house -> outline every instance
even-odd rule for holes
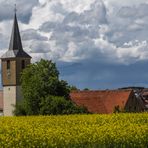
[[[145,105],[145,110],[148,111],[148,89],[143,89],[141,93],[141,95]]]
[[[93,113],[104,114],[110,114],[114,112],[116,110],[131,112],[141,112],[145,110],[145,107],[143,101],[137,97],[132,89],[124,90],[106,90],[98,91],[100,90],[94,91],[74,91],[70,93],[70,96],[71,100],[79,106],[83,106],[87,108],[89,112]]]
[[[118,111],[137,112],[141,112],[146,111],[146,105],[148,105],[148,103],[146,104],[140,96],[146,94],[148,95],[148,90],[148,89],[147,89],[143,90],[138,96],[132,89],[120,89],[116,90],[100,90],[92,91],[94,90],[88,91],[90,90],[80,91],[73,91],[70,93],[70,97],[73,102],[77,105],[79,106],[83,106],[87,108],[89,112],[93,113],[104,114],[110,114],[114,112],[114,111]],[[3,92],[4,91],[0,90],[0,115],[3,115]],[[147,92],[144,92],[146,91],[147,90]]]

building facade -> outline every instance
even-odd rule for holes
[[[3,112],[4,116],[12,116],[13,114],[14,107],[18,101],[22,99],[21,84],[20,80],[21,74],[21,73],[26,66],[31,63],[31,56],[26,53],[23,49],[22,45],[21,38],[18,25],[17,17],[15,12],[14,16],[14,20],[11,37],[8,51],[1,57],[2,71],[2,76],[3,94]]]

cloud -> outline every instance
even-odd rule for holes
[[[61,78],[67,80],[71,85],[75,85],[79,88],[87,88],[85,87],[92,89],[111,89],[132,86],[139,86],[148,87],[148,71],[146,67],[147,67],[148,62],[146,61],[135,63],[129,65],[117,64],[97,62],[95,62],[88,60],[90,61],[78,63],[58,63],[58,67],[60,71],[60,74]]]
[[[33,40],[46,41],[48,40],[48,38],[40,34],[37,30],[33,29],[29,29],[21,32],[22,38],[22,40],[26,41],[27,40]]]
[[[63,77],[67,77],[70,82],[77,68],[76,76],[79,83],[92,84],[96,81],[101,83],[104,87],[107,86],[107,79],[111,86],[111,79],[117,84],[116,77],[117,77],[115,68],[122,67],[120,74],[123,72],[125,74],[124,70],[130,75],[126,70],[126,69],[130,70],[129,66],[139,63],[147,61],[148,53],[148,2],[145,0],[119,0],[121,1],[113,0],[71,0],[33,0],[29,2],[26,0],[17,1],[18,12],[17,12],[22,39],[24,49],[33,57],[33,62],[38,60],[41,58],[51,59],[59,63],[70,64],[73,68],[68,68],[68,76],[64,72]],[[0,39],[2,42],[0,46],[0,54],[8,48],[13,17],[11,11],[13,13],[14,5],[12,0],[0,0]],[[94,80],[86,81],[92,75]],[[94,70],[98,68],[103,68],[99,74],[99,70]],[[80,75],[85,79],[79,80]],[[102,82],[106,78],[106,85]],[[125,80],[131,79],[132,75]],[[91,68],[91,63],[95,65]],[[114,66],[116,65],[120,65],[119,67]],[[105,66],[104,69],[101,64]],[[94,72],[97,75],[93,75]]]
[[[16,0],[17,8],[18,12],[18,16],[23,23],[28,23],[32,14],[32,10],[34,6],[38,4],[38,0],[32,0],[28,2],[28,0]],[[7,20],[13,19],[12,18],[13,15],[12,15],[14,11],[14,6],[15,2],[12,0],[0,0],[0,21]]]
[[[127,64],[147,59],[147,42],[146,38],[148,33],[147,29],[147,17],[148,9],[148,4],[140,3],[136,2],[137,5],[134,6],[126,1],[121,3],[116,4],[121,6],[118,10],[114,9],[111,12],[110,10],[116,2],[112,0],[104,3],[100,0],[87,0],[83,1],[83,3],[77,0],[53,0],[49,1],[45,0],[34,0],[30,3],[25,5],[20,13],[30,16],[28,20],[28,25],[25,25],[24,22],[19,22],[20,24],[21,32],[24,48],[32,54],[33,54],[34,59],[39,59],[38,52],[44,57],[53,59],[56,61],[65,61],[72,62],[87,61],[88,59],[94,61],[98,61]],[[0,28],[5,32],[0,35],[1,39],[4,40],[8,39],[8,30],[5,26],[7,22],[10,26],[10,20],[6,21],[4,18],[4,21],[0,24]],[[26,1],[24,0],[18,2],[18,6],[26,3]],[[1,48],[6,48],[6,42],[2,43]],[[2,1],[2,4],[8,5],[7,1]],[[21,18],[27,18],[29,17],[21,15]],[[126,45],[132,43],[130,47]],[[138,44],[134,44],[135,40]],[[3,17],[7,17],[4,14]],[[37,56],[38,58],[34,57]]]
[[[134,40],[138,40],[141,41],[146,40],[146,39],[148,35],[147,26],[148,28],[148,19],[147,15],[148,11],[148,4],[144,3],[138,5],[134,5],[124,6],[119,9],[118,9],[109,15],[111,16],[108,17],[110,24],[111,31],[110,33],[109,40],[120,46],[127,42]]]
[[[62,57],[56,56],[61,60],[68,61],[72,61],[81,60],[87,58],[90,53],[94,54],[92,51],[96,49],[90,49],[96,46],[93,44],[93,39],[98,37],[100,36],[99,31],[100,30],[101,31],[102,26],[106,24],[107,24],[106,11],[106,9],[102,1],[97,1],[90,3],[90,0],[89,3],[89,7],[86,8],[78,12],[77,6],[75,12],[74,10],[72,11],[65,9],[65,11],[63,11],[64,6],[64,2],[62,0],[61,3],[57,2],[56,4],[54,1],[54,9],[52,8],[54,11],[54,13],[59,15],[63,15],[62,19],[54,20],[47,21],[41,24],[39,29],[40,31],[45,33],[49,32],[51,34],[49,38],[49,42],[54,42],[56,43],[55,47],[53,47],[55,50],[62,51],[61,56]],[[51,2],[49,5],[47,2],[45,7],[51,7]],[[57,54],[59,53],[57,52],[53,52]]]
[[[107,23],[106,14],[106,9],[103,2],[101,1],[95,1],[94,3],[90,5],[90,9],[89,10],[85,10],[85,11],[79,14],[80,13],[73,12],[69,13],[66,17],[65,16],[64,23],[69,24],[67,23],[77,24],[86,25],[90,25],[94,26],[95,24],[95,26],[101,24],[105,24]]]
[[[131,6],[135,5],[136,6],[142,3],[147,3],[147,1],[145,0],[129,0],[131,1],[127,0],[119,0],[121,1],[115,0],[104,0],[104,2],[107,6],[117,8],[113,11],[119,10],[117,9],[119,8],[123,6],[123,7],[126,6]]]

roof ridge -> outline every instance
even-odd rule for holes
[[[120,90],[116,89],[118,90],[75,90],[70,92],[126,92],[134,90],[132,89]]]

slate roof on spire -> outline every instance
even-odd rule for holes
[[[21,39],[19,29],[17,19],[16,14],[15,12],[14,18],[14,22],[12,32],[9,46],[9,50],[23,50]]]
[[[16,14],[16,10],[14,16],[14,21],[12,30],[10,42],[9,46],[9,50],[1,57],[2,59],[5,58],[10,58],[21,57],[30,58],[32,57],[28,55],[23,49],[22,45],[21,38],[19,30],[17,18]]]

